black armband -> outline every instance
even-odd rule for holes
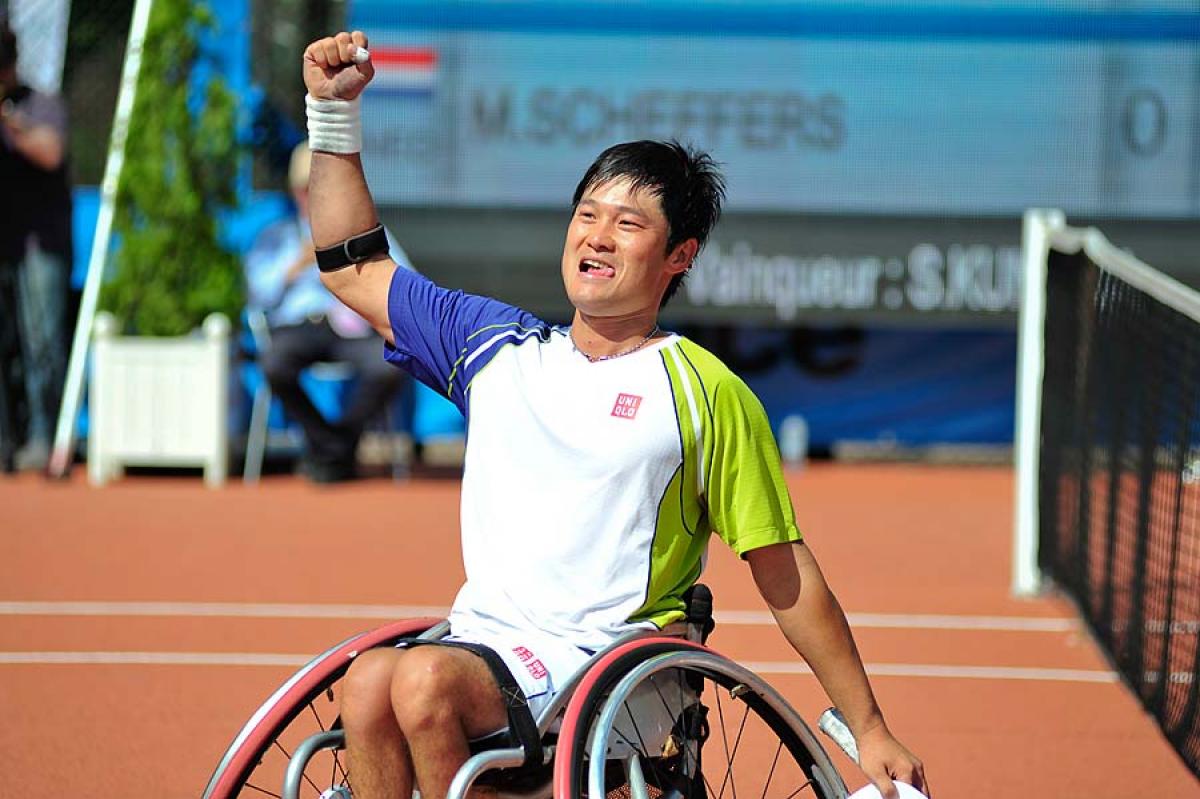
[[[389,247],[383,224],[381,224],[367,232],[351,237],[332,247],[315,250],[318,268],[323,272],[332,272],[388,253]]]

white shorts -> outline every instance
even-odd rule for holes
[[[467,633],[460,635],[452,632],[441,640],[482,644],[494,650],[501,658],[524,693],[535,721],[539,720],[541,714],[561,689],[591,658],[591,653],[548,636],[513,631],[510,635]]]

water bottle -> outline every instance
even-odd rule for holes
[[[790,414],[783,419],[779,429],[779,444],[781,456],[785,463],[794,466],[802,466],[807,457],[809,440],[809,432],[808,425],[804,417],[798,414]]]

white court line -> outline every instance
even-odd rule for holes
[[[94,651],[88,652],[0,652],[0,665],[91,665],[278,666],[298,667],[308,662],[312,656],[300,654]],[[1091,683],[1115,683],[1119,677],[1113,671],[991,666],[961,666],[930,664],[869,663],[865,665],[868,675],[875,676],[1076,682]],[[776,662],[743,662],[743,666],[762,675],[811,675],[811,670],[802,663],[790,661]]]
[[[350,618],[395,619],[421,617],[446,617],[449,607],[357,604],[222,603],[216,602],[147,602],[39,601],[25,602],[0,602],[0,615],[113,616],[214,617],[290,618]]]
[[[1026,667],[984,666],[965,666],[932,664],[866,663],[865,668],[868,675],[875,676],[1017,680],[1079,682],[1096,683],[1115,683],[1119,678],[1115,671]],[[776,675],[793,674],[810,675],[812,670],[802,663],[785,661],[781,662],[740,662],[743,666],[758,673]]]
[[[450,611],[447,607],[362,604],[320,604],[173,602],[8,601],[0,603],[0,615],[113,616],[296,618],[339,618],[395,619],[417,617],[444,617]],[[1067,632],[1082,629],[1078,619],[974,615],[847,613],[852,628],[873,628],[1048,632]],[[768,611],[714,611],[717,624],[731,626],[774,626],[775,620]]]
[[[911,614],[857,613],[849,612],[846,616],[851,626],[857,628],[882,628],[1045,632],[1066,632],[1079,630],[1081,626],[1077,619],[1068,618],[1016,617],[978,615]],[[773,616],[767,611],[714,611],[714,620],[719,624],[741,626],[776,625]]]

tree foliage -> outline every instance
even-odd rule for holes
[[[237,143],[235,98],[219,77],[213,76],[201,85],[195,76],[203,58],[197,37],[215,24],[207,8],[191,0],[153,0],[115,207],[114,227],[119,236],[114,273],[105,286],[102,304],[119,318],[126,329],[141,335],[180,335],[198,326],[207,314],[219,310],[235,319],[241,310],[243,278],[238,257],[221,246],[218,239],[218,214],[236,206]]]

